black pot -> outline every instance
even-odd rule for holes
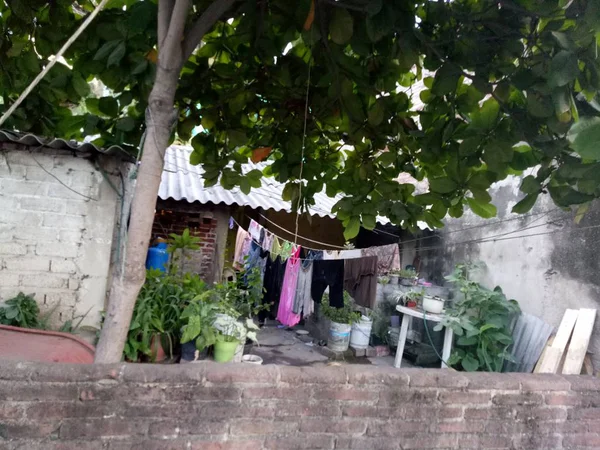
[[[194,340],[188,342],[181,345],[181,362],[190,362],[194,361],[195,357],[196,348]],[[208,352],[206,348],[200,352],[198,359],[201,360],[206,359]]]

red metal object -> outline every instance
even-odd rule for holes
[[[95,348],[81,339],[69,333],[57,332],[0,325],[0,360],[34,361],[89,364],[93,363]]]

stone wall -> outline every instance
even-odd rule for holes
[[[590,377],[518,374],[460,373],[451,371],[350,366],[308,368],[205,363],[166,366],[144,365],[51,365],[5,362],[0,365],[0,450],[54,450],[197,449],[207,450],[298,449],[579,449],[600,447],[600,380]]]
[[[483,262],[486,266],[476,274],[480,282],[490,288],[499,285],[509,298],[516,299],[524,311],[537,316],[557,328],[567,308],[600,308],[600,286],[598,248],[600,241],[600,204],[595,203],[586,214],[575,221],[575,212],[566,212],[556,207],[549,195],[542,194],[533,209],[525,215],[512,214],[511,209],[523,195],[519,192],[520,178],[511,177],[492,186],[490,193],[498,211],[497,217],[486,220],[475,215],[468,209],[460,219],[447,218],[437,237],[420,241],[421,275],[437,283],[443,283],[443,276],[451,272],[455,264],[463,262]],[[600,369],[600,320],[596,320],[590,348],[595,367]]]
[[[55,327],[71,319],[89,313],[83,321],[84,325],[98,326],[105,300],[115,225],[120,205],[118,195],[108,181],[116,188],[120,188],[119,161],[96,153],[88,153],[49,149],[33,149],[5,142],[0,150],[0,301],[9,299],[21,291],[27,294],[34,293],[42,312],[54,310],[50,321]],[[103,167],[104,174],[97,167]]]

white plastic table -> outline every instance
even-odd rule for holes
[[[440,322],[444,316],[442,315],[427,313],[419,309],[398,305],[396,307],[397,311],[403,313],[403,317],[400,331],[394,365],[395,368],[400,368],[409,326],[412,322],[413,317],[425,320],[431,322]],[[452,329],[448,327],[445,327],[445,331],[442,355],[442,359],[441,368],[448,368],[444,361],[447,361],[450,356],[452,346],[453,334]]]

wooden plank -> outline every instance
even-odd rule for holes
[[[580,374],[589,344],[596,316],[596,309],[580,309],[566,357],[562,373],[565,374]]]
[[[567,309],[565,312],[562,320],[552,345],[548,349],[544,357],[544,360],[540,366],[539,373],[556,373],[570,338],[579,314],[578,310]]]
[[[545,358],[549,348],[551,347],[554,340],[554,336],[551,336],[548,340],[539,359],[536,364],[534,369],[534,373],[539,373],[540,371],[541,366],[543,365],[544,361]]]

